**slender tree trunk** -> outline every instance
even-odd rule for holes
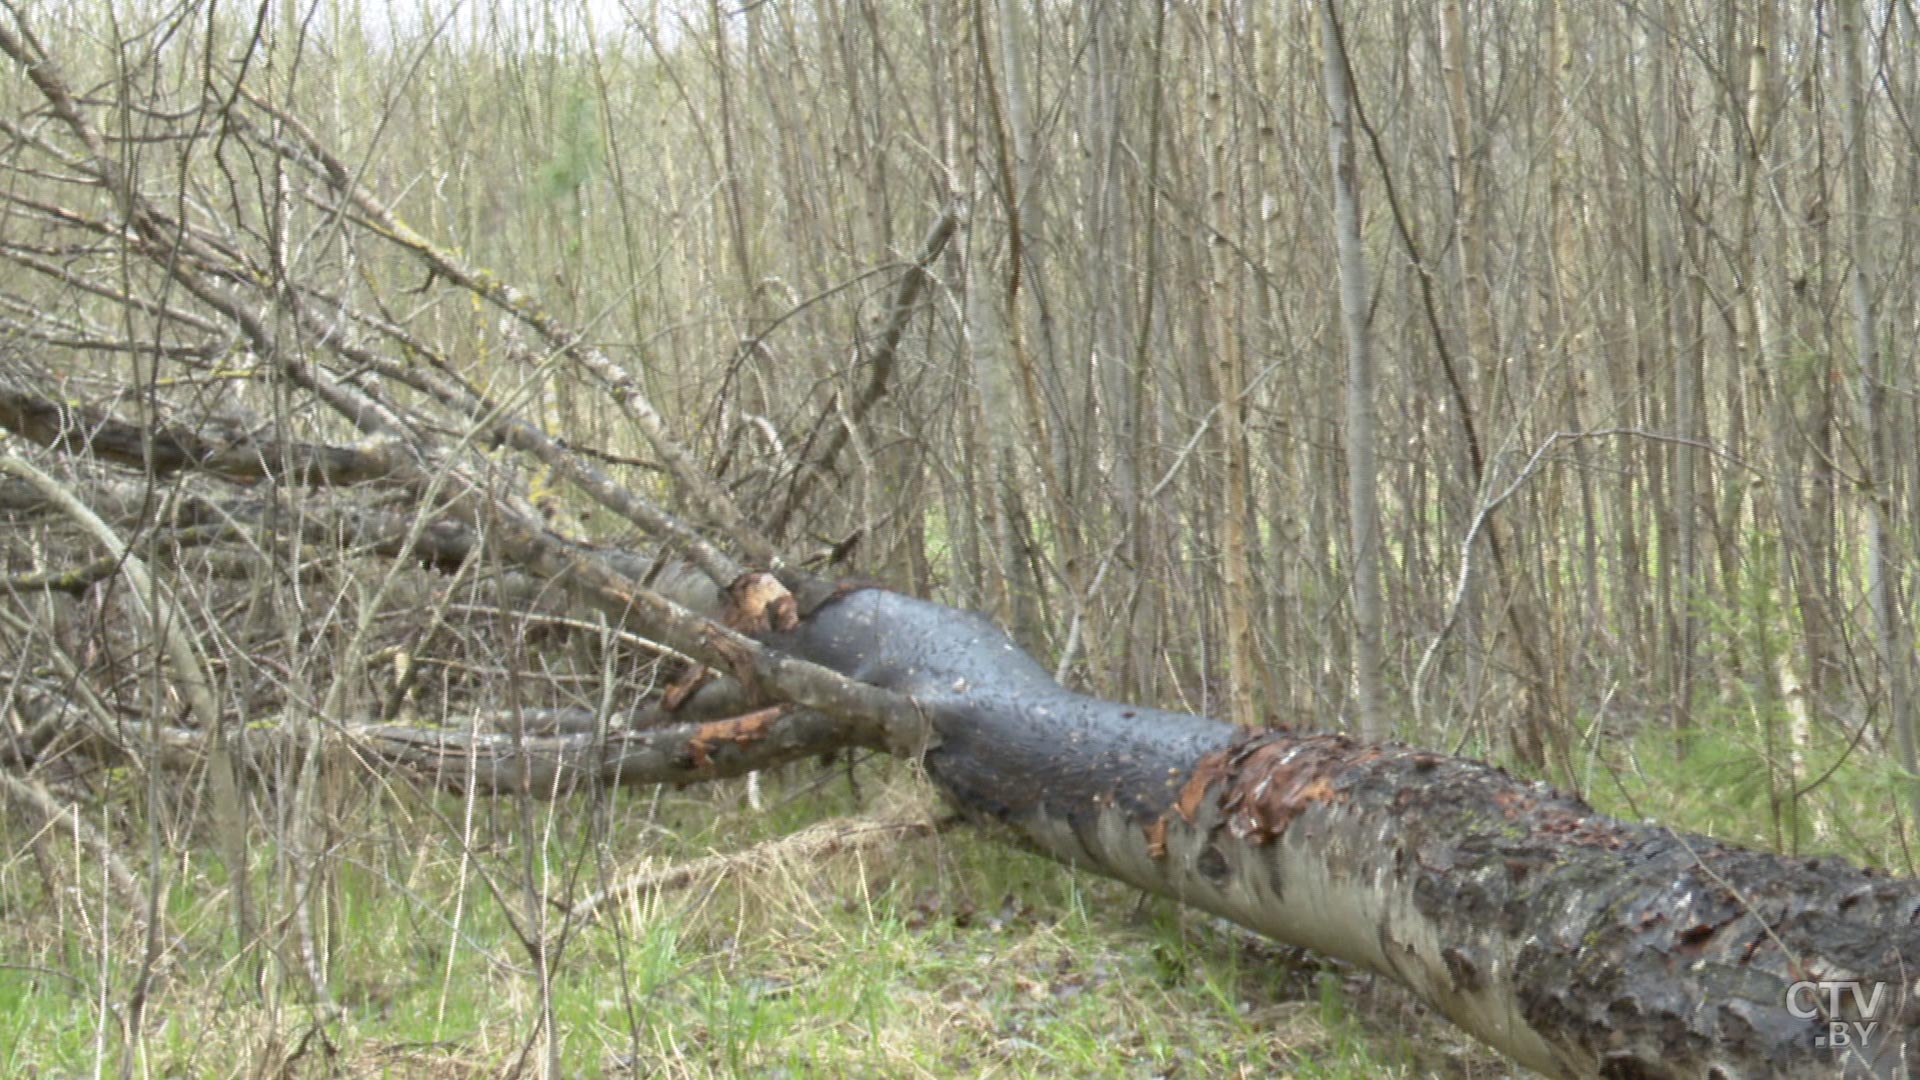
[[[1383,711],[1382,668],[1383,614],[1380,591],[1380,532],[1375,439],[1374,364],[1369,322],[1369,286],[1361,233],[1358,176],[1352,120],[1352,87],[1333,0],[1323,0],[1321,18],[1325,89],[1329,118],[1329,144],[1341,312],[1347,359],[1346,425],[1345,436],[1350,535],[1349,553],[1353,612],[1352,678],[1358,730],[1364,739],[1384,738],[1388,730]]]
[[[1221,600],[1225,628],[1228,717],[1236,724],[1254,727],[1273,702],[1261,670],[1253,618],[1259,598],[1249,559],[1249,460],[1246,431],[1245,364],[1238,280],[1238,257],[1230,240],[1239,203],[1235,161],[1239,157],[1231,111],[1234,32],[1226,5],[1216,0],[1208,6],[1205,46],[1209,73],[1206,106],[1206,155],[1212,235],[1207,238],[1210,278],[1206,302],[1212,331],[1211,363],[1220,418],[1218,428],[1224,476],[1223,499],[1218,513],[1223,569]]]

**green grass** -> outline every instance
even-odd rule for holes
[[[1744,846],[1799,855],[1835,855],[1906,877],[1917,872],[1889,807],[1909,804],[1912,781],[1890,752],[1861,741],[1856,730],[1828,723],[1808,723],[1795,758],[1791,719],[1775,702],[1745,701],[1732,704],[1714,703],[1696,710],[1696,725],[1682,736],[1659,724],[1649,724],[1627,741],[1616,742],[1601,751],[1586,782],[1589,799],[1598,810],[1633,821],[1645,819]]]
[[[1456,1071],[1435,1047],[1466,1048],[1465,1039],[1418,1012],[1395,990],[1240,933],[1203,916],[999,845],[967,828],[883,841],[801,861],[783,856],[777,839],[825,816],[862,814],[840,784],[758,813],[739,804],[736,790],[669,794],[649,828],[644,803],[627,796],[597,830],[586,798],[535,807],[553,865],[563,868],[603,844],[610,870],[750,850],[725,872],[621,903],[569,939],[553,968],[552,1001],[565,1075],[724,1076],[1422,1076]],[[173,978],[156,988],[139,1048],[138,1075],[496,1076],[514,1069],[540,1017],[539,984],[499,905],[473,872],[482,864],[520,914],[520,855],[512,803],[476,809],[495,831],[479,835],[463,890],[456,837],[421,831],[423,822],[463,820],[458,799],[361,808],[356,837],[338,848],[331,1015],[298,1000],[301,980],[269,963],[266,999],[232,958],[219,875],[190,857],[167,906],[192,945]],[[88,1074],[95,1063],[101,979],[99,942],[75,927],[76,901],[49,896],[25,837],[9,823],[1,872],[0,1071],[9,1076]],[[866,790],[892,813],[930,811],[931,796],[897,767],[866,777]],[[118,1007],[132,984],[140,945],[122,922],[110,949],[107,998]],[[255,869],[256,891],[284,914],[266,849]],[[119,1034],[107,1032],[107,1069],[118,1069]],[[591,872],[571,891],[575,898],[595,887]],[[462,933],[448,963],[456,909]]]

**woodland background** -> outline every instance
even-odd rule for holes
[[[383,378],[326,346],[329,333],[433,360],[644,493],[710,527],[609,394],[517,324],[313,191],[274,123],[294,116],[392,216],[623,362],[695,458],[786,551],[996,618],[1069,683],[1111,697],[1253,722],[1349,730],[1491,759],[1581,793],[1599,807],[1777,851],[1833,853],[1909,877],[1916,774],[1911,586],[1919,526],[1920,16],[1908,0],[1285,4],[759,2],[698,4],[11,3],[1,15],[28,52],[55,57],[121,176],[230,249],[261,254],[231,287],[261,296],[271,338],[344,380]],[[1291,1071],[1299,1075],[1502,1075],[1384,987],[1303,955],[1275,970],[1265,946],[1168,907],[1128,911],[1127,891],[936,828],[933,797],[906,766],[865,759],[697,791],[460,797],[364,766],[299,773],[221,807],[204,754],[181,763],[135,739],[111,755],[32,742],[54,700],[109,719],[181,715],[114,572],[62,579],[103,552],[29,498],[10,498],[0,642],[7,811],[0,843],[0,1069],[12,1074],[354,1071],[1096,1075]],[[331,544],[186,536],[165,515],[198,489],[152,468],[137,481],[15,439],[7,446],[121,518],[174,597],[233,723],[320,731],[366,718],[467,726],[481,710],[624,709],[672,681],[655,647],[496,566],[445,574]],[[0,375],[7,388],[151,425],[340,441],[343,429],[144,254],[15,56],[0,81]],[[549,470],[455,432],[500,490],[579,538],[639,540]],[[1345,250],[1327,133],[1339,85],[1350,84],[1357,228]],[[257,926],[241,935],[216,837],[241,829]],[[951,212],[920,306],[901,325],[889,297]],[[640,869],[601,921],[555,929],[547,919]],[[338,493],[287,488],[274,512],[323,521]],[[297,291],[318,318],[302,323],[272,300]],[[844,449],[831,472],[804,468],[829,443]]]

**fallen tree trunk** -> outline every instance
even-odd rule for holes
[[[973,615],[872,588],[829,601],[769,644],[856,679],[907,695],[928,713],[935,734],[925,769],[965,812],[1003,824],[1032,849],[1226,917],[1273,938],[1344,959],[1391,979],[1477,1037],[1544,1075],[1574,1077],[1910,1076],[1920,1072],[1920,1003],[1911,992],[1920,955],[1920,885],[1828,860],[1772,856],[1597,814],[1580,802],[1487,765],[1391,744],[1363,745],[1340,735],[1242,730],[1219,721],[1102,701],[1065,690],[997,628]]]

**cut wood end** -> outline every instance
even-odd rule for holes
[[[790,630],[797,626],[799,621],[798,605],[788,589],[769,572],[753,571],[742,575],[728,587],[729,609],[725,622],[732,629],[751,635]]]

